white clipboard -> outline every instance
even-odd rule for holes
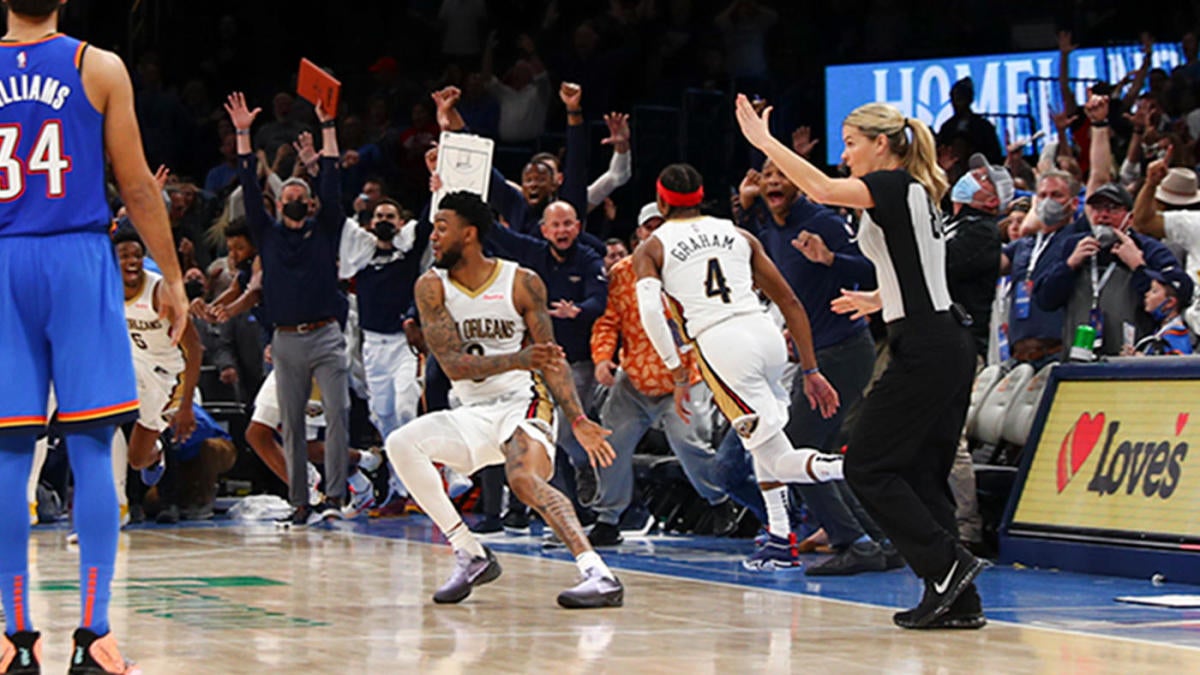
[[[470,134],[456,133],[443,131],[440,135],[438,153],[437,172],[442,182],[442,188],[434,194],[431,207],[434,212],[442,198],[449,193],[463,190],[477,194],[486,201],[490,181],[494,148],[494,140]]]

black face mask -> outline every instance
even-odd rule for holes
[[[302,222],[306,219],[308,212],[308,204],[302,200],[294,200],[286,202],[283,206],[282,211],[284,216],[294,221]]]
[[[397,232],[396,226],[391,221],[380,221],[373,226],[373,231],[377,238],[382,241],[391,241],[395,236]]]
[[[189,300],[192,300],[203,297],[204,291],[203,282],[197,279],[189,279],[184,285],[186,295]]]

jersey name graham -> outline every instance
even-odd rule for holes
[[[8,77],[6,81],[0,80],[0,108],[13,103],[29,101],[42,103],[56,110],[60,110],[66,102],[67,98],[71,93],[71,88],[52,77],[43,77],[39,74],[23,74]]]
[[[678,261],[685,262],[694,254],[708,253],[716,249],[732,251],[734,247],[737,234],[712,234],[704,232],[699,232],[676,241],[670,250],[669,254]]]

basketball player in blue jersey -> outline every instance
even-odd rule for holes
[[[118,510],[110,456],[115,426],[137,418],[138,405],[130,345],[125,321],[122,282],[107,231],[111,218],[104,185],[105,155],[109,158],[124,202],[147,247],[163,271],[160,314],[171,322],[171,339],[177,342],[188,325],[186,297],[163,202],[144,157],[129,76],[120,57],[56,32],[60,0],[6,0],[7,30],[0,43],[0,370],[6,381],[0,392],[0,590],[7,632],[0,642],[0,673],[40,673],[40,640],[30,618],[28,560],[29,520],[24,495],[37,435],[46,426],[48,389],[53,382],[75,482],[74,510],[80,545],[81,623],[74,635],[70,674],[139,673],[122,658],[109,628],[108,609],[118,534]]]

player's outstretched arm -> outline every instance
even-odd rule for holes
[[[554,361],[541,369],[545,381],[556,402],[562,410],[566,420],[570,420],[572,431],[588,455],[593,466],[610,466],[616,454],[605,439],[612,433],[587,417],[583,410],[576,390],[572,373],[566,362],[564,352],[554,343],[553,326],[547,310],[547,293],[544,283],[535,273],[522,268],[518,270],[515,298],[518,311],[523,315],[529,337],[536,346],[550,346],[558,350]]]
[[[167,213],[159,187],[145,160],[140,132],[135,113],[132,85],[123,62],[113,53],[93,47],[86,52],[83,79],[89,99],[104,116],[104,144],[123,200],[131,220],[162,273],[165,285],[160,315],[170,320],[172,342],[178,344],[188,324],[188,304]]]
[[[419,278],[414,288],[415,297],[420,315],[420,321],[428,348],[432,351],[444,373],[452,380],[479,379],[513,370],[555,370],[563,359],[562,349],[555,344],[539,344],[531,345],[514,354],[496,355],[482,355],[466,353],[455,322],[444,305],[444,290],[440,279],[431,271]]]

